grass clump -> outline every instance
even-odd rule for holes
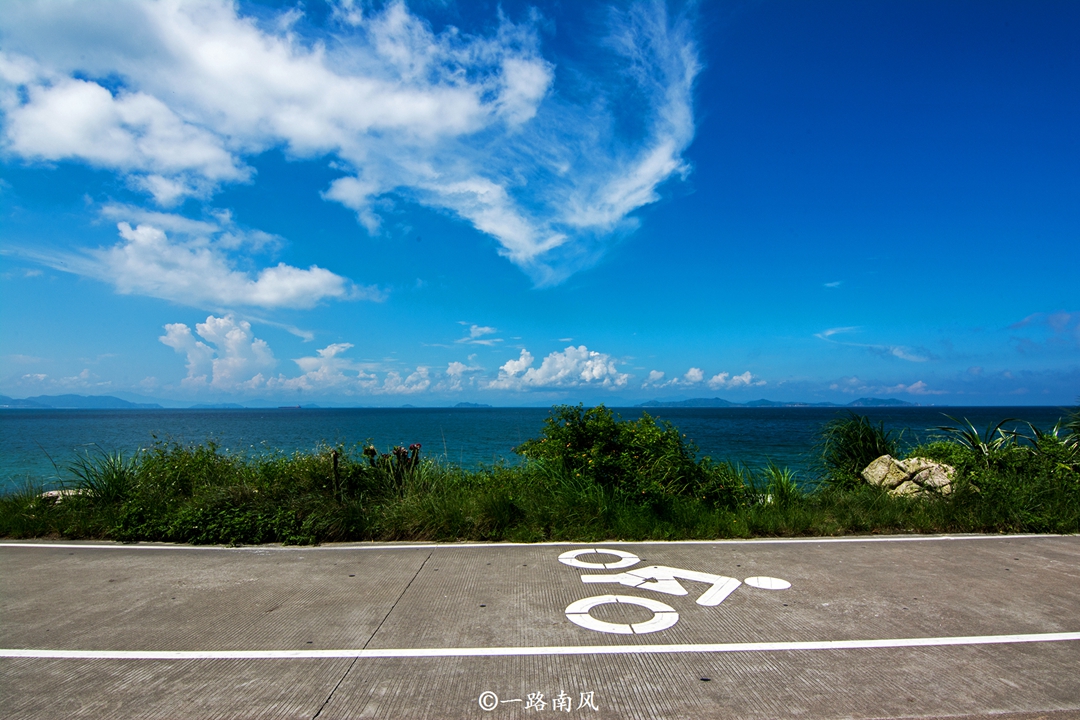
[[[899,455],[901,435],[885,430],[883,422],[875,425],[865,416],[850,412],[826,423],[821,431],[817,447],[821,480],[834,487],[851,488],[861,483],[859,473],[876,458],[886,454],[894,456]]]
[[[900,455],[899,438],[857,414],[840,417],[826,426],[819,441],[821,482],[807,487],[789,469],[772,466],[757,470],[704,457],[670,424],[647,416],[625,422],[604,407],[556,406],[537,437],[516,448],[524,463],[467,470],[422,457],[419,444],[380,452],[373,446],[321,446],[310,452],[250,457],[223,452],[215,445],[155,445],[132,456],[103,452],[82,455],[68,466],[63,492],[47,494],[32,484],[0,498],[0,536],[95,538],[222,544],[275,542],[301,544],[348,540],[589,541],[811,535],[888,532],[1080,532],[1080,423],[1075,410],[1052,431],[967,433],[973,428],[959,428],[909,451],[956,467],[953,494],[920,498],[896,497],[860,481],[857,473],[880,454]]]

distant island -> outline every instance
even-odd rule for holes
[[[36,396],[24,399],[16,399],[5,396],[0,396],[0,408],[33,409],[162,409],[161,405],[154,403],[134,403],[111,396],[86,396],[71,394],[53,396],[47,395]]]
[[[811,403],[799,402],[779,402],[762,399],[743,403],[732,402],[718,398],[698,398],[680,401],[670,401],[666,402],[654,400],[639,404],[633,407],[698,408],[739,407],[755,408],[762,407],[903,407],[915,407],[915,404],[895,399],[860,398],[844,405],[828,402]]]
[[[669,401],[652,400],[632,406],[639,408],[754,408],[767,407],[790,408],[796,407],[847,408],[903,407],[916,407],[916,404],[896,399],[860,398],[846,404],[827,402],[779,402],[762,399],[741,403],[737,403],[716,397]],[[159,403],[133,402],[112,396],[88,396],[67,394],[63,395],[43,395],[21,399],[0,395],[0,409],[165,409]],[[252,407],[234,403],[196,403],[186,407],[193,410],[213,410],[246,409]],[[481,409],[495,407],[489,404],[469,402],[458,402],[451,409]],[[273,406],[282,409],[320,409],[319,405],[309,403],[301,405]],[[416,408],[410,404],[403,404],[401,408]]]

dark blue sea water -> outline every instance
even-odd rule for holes
[[[350,446],[371,441],[380,449],[420,442],[425,454],[470,467],[497,462],[518,462],[511,448],[540,432],[548,408],[407,409],[95,410],[0,410],[0,492],[23,486],[27,482],[54,484],[78,453],[100,450],[132,452],[160,441],[198,444],[211,440],[229,452],[251,453],[308,451],[324,443]],[[699,446],[701,454],[758,467],[770,461],[793,468],[804,478],[809,474],[809,457],[822,424],[845,411],[829,408],[652,408],[649,414],[671,422]],[[943,413],[971,420],[980,430],[1009,416],[1049,429],[1065,412],[1053,407],[1018,407],[938,408],[913,407],[909,408],[862,408],[858,411],[892,429],[906,429],[905,439],[915,441],[929,437],[937,425],[952,424]],[[625,420],[640,417],[641,408],[615,409]]]

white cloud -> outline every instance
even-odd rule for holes
[[[348,394],[373,387],[377,382],[375,374],[365,372],[363,366],[341,356],[354,346],[350,343],[335,343],[316,351],[316,356],[304,357],[293,360],[302,372],[300,376],[289,378],[283,375],[270,379],[267,383],[267,387],[291,390],[338,390]]]
[[[153,195],[160,205],[171,205],[188,195],[203,195],[220,181],[246,181],[250,174],[224,147],[222,139],[182,120],[157,98],[141,92],[114,94],[97,83],[71,78],[59,78],[48,84],[28,84],[25,103],[6,103],[5,139],[7,150],[25,158],[50,161],[71,159],[131,174],[135,184]]]
[[[900,393],[905,393],[913,395],[936,395],[947,394],[946,391],[932,389],[923,381],[920,380],[906,385],[901,383],[893,386],[879,389],[885,394]]]
[[[32,373],[22,375],[18,382],[20,386],[31,388],[39,392],[46,390],[94,390],[99,391],[112,385],[112,381],[101,381],[85,367],[82,371],[72,376],[54,378],[45,373]]]
[[[704,378],[704,373],[700,368],[692,367],[681,377],[676,377],[666,382],[662,382],[665,375],[664,371],[652,370],[641,387],[643,388],[652,387],[656,388],[671,387],[688,387],[701,383]]]
[[[874,395],[891,395],[901,393],[913,395],[937,395],[948,394],[948,391],[932,389],[928,384],[921,380],[909,384],[899,383],[892,385],[875,384],[866,382],[855,376],[842,378],[829,386],[831,390],[843,392],[849,394]]]
[[[232,391],[257,388],[265,384],[264,372],[271,370],[277,363],[266,341],[254,337],[249,322],[236,320],[233,316],[217,317],[210,315],[204,323],[197,324],[195,334],[183,323],[167,324],[159,341],[187,357],[187,375],[181,384],[190,389],[209,387],[217,390]],[[195,339],[196,333],[201,340]]]
[[[470,365],[457,361],[453,361],[449,363],[446,371],[447,381],[442,388],[435,389],[445,389],[451,391],[459,391],[463,388],[463,383],[467,378],[471,385],[475,383],[475,376],[479,373],[483,372],[483,368],[475,365]]]
[[[494,338],[484,337],[487,335],[491,335],[497,332],[496,328],[488,326],[479,326],[473,323],[470,327],[468,336],[456,340],[455,343],[462,344],[474,344],[491,346],[504,341],[500,338]],[[465,325],[469,323],[461,322],[459,324]]]
[[[231,316],[218,317],[211,315],[205,322],[197,324],[194,332],[184,323],[168,324],[159,340],[186,357],[187,375],[181,382],[181,388],[194,392],[210,389],[233,394],[249,394],[266,391],[292,394],[299,391],[340,396],[416,394],[433,387],[429,367],[419,366],[407,375],[392,369],[384,373],[381,380],[375,364],[354,361],[344,356],[354,347],[351,343],[334,343],[316,351],[315,355],[294,359],[300,375],[270,374],[277,362],[268,344],[253,335],[250,323]]]
[[[689,16],[670,17],[659,0],[611,12],[607,42],[589,41],[607,59],[590,65],[568,61],[557,88],[554,64],[542,55],[536,12],[518,25],[500,14],[496,28],[477,36],[449,27],[438,32],[397,0],[376,11],[358,0],[333,1],[331,30],[300,28],[302,8],[248,18],[230,0],[115,0],[104,13],[98,3],[71,2],[0,2],[5,51],[0,57],[0,109],[3,113],[2,141],[8,152],[27,159],[77,161],[115,171],[166,207],[190,196],[205,197],[224,184],[254,179],[245,159],[279,146],[294,158],[330,158],[345,174],[325,188],[324,197],[352,208],[371,233],[379,231],[379,209],[398,198],[453,212],[500,242],[500,252],[541,282],[556,282],[596,258],[608,233],[632,226],[631,212],[658,199],[658,185],[689,170],[681,155],[694,137],[692,86],[700,68]],[[634,123],[621,122],[617,115],[633,112]]]
[[[745,371],[743,374],[731,376],[728,372],[722,372],[710,378],[707,384],[711,389],[736,389],[746,387],[763,386],[767,382],[752,375],[751,371]]]
[[[415,394],[428,389],[431,384],[428,367],[419,366],[413,373],[402,379],[399,373],[395,371],[388,372],[380,391],[389,394]]]
[[[818,338],[836,344],[866,349],[876,355],[894,357],[911,362],[925,362],[931,359],[930,354],[924,351],[915,350],[906,346],[896,345],[847,342],[833,339],[834,335],[849,333],[859,331],[859,327],[836,327],[814,334]]]
[[[532,367],[534,358],[527,350],[522,349],[519,358],[507,362],[500,367],[499,375],[486,386],[491,389],[522,390],[532,388],[549,388],[595,386],[611,388],[625,387],[629,378],[628,374],[618,372],[616,364],[610,355],[588,350],[585,345],[575,347],[571,346],[560,352],[553,352],[544,358],[539,368]]]
[[[251,273],[237,269],[234,254],[238,249],[258,251],[277,244],[280,239],[258,231],[244,232],[229,224],[219,225],[158,213],[139,212],[149,221],[178,229],[170,235],[158,225],[120,222],[117,226],[122,241],[111,247],[88,250],[80,254],[45,255],[37,253],[34,258],[56,269],[87,276],[112,284],[119,293],[145,295],[197,307],[311,308],[323,300],[382,299],[378,289],[359,287],[346,278],[314,265],[304,269],[281,263]],[[115,215],[121,211],[113,206],[106,208],[106,215]]]

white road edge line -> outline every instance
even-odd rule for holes
[[[1080,640],[1080,632],[976,636],[851,640],[704,644],[634,645],[456,648],[297,650],[149,651],[68,650],[32,649],[0,649],[0,658],[33,659],[126,660],[209,660],[264,659],[413,658],[600,655],[763,652],[910,648],[1051,642]]]
[[[438,543],[416,544],[330,545],[303,546],[249,545],[235,547],[215,546],[128,544],[119,543],[107,544],[0,542],[0,548],[177,550],[253,552],[284,551],[288,552],[447,549],[468,549],[522,547],[579,547],[597,543],[556,541],[532,543]],[[924,535],[855,536],[835,537],[731,539],[664,541],[610,541],[601,543],[606,546],[641,545],[742,545],[765,544],[774,545],[797,544],[910,542],[1063,538],[1078,537],[1074,535],[1050,534],[1023,534]]]

